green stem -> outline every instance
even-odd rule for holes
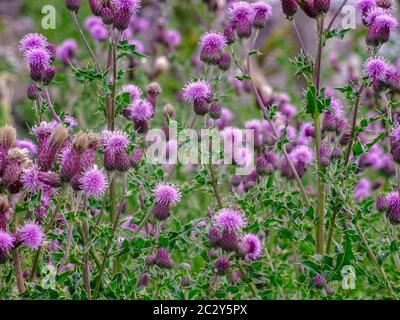
[[[250,281],[249,277],[248,277],[241,260],[238,259],[238,267],[243,278],[247,283],[248,284],[253,296],[256,297],[258,296],[256,287],[255,287],[254,283]]]

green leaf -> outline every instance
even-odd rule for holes
[[[123,40],[119,42],[117,46],[118,52],[118,59],[119,59],[126,56],[133,56],[141,58],[147,57],[145,55],[136,51],[136,46],[132,44],[129,44],[128,40]]]

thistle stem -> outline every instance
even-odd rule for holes
[[[55,110],[49,92],[47,85],[46,87],[45,85],[44,90],[45,95],[48,105],[49,108],[53,118],[59,122],[60,122],[60,119]]]
[[[75,25],[78,32],[79,32],[80,36],[92,59],[96,66],[97,72],[101,72],[101,69],[97,59],[86,37],[84,34],[82,29],[77,18],[76,12],[71,12],[72,19]]]

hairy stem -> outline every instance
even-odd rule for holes
[[[46,87],[45,85],[44,90],[45,95],[48,105],[48,106],[53,118],[59,122],[60,120],[60,119],[55,110],[49,92],[47,85]]]

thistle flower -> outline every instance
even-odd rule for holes
[[[387,10],[392,8],[394,4],[393,1],[394,0],[376,0],[376,4],[377,6]]]
[[[297,4],[295,0],[281,0],[282,9],[283,13],[287,16],[288,19],[292,19],[296,13],[297,11]]]
[[[256,2],[251,4],[254,12],[254,16],[253,25],[257,28],[261,28],[265,27],[267,21],[272,14],[272,6],[269,4],[263,1],[258,1]]]
[[[230,262],[228,257],[220,257],[216,260],[215,265],[215,270],[218,275],[223,275],[227,273],[229,269],[230,265]]]
[[[111,9],[107,7],[103,7],[101,11],[101,15],[102,21],[105,25],[112,25],[114,21],[114,15]]]
[[[210,118],[216,120],[220,118],[222,114],[222,107],[220,103],[216,102],[213,102],[210,104],[209,113]]]
[[[140,276],[140,277],[138,281],[138,286],[141,287],[145,287],[149,284],[150,278],[150,274],[146,272],[144,273]]]
[[[73,57],[78,47],[78,44],[76,40],[71,38],[72,39],[67,39],[62,42],[61,44],[56,47],[56,58],[64,62],[65,65],[69,65],[69,63]]]
[[[110,4],[114,14],[114,27],[119,30],[123,31],[128,28],[131,18],[131,17],[137,13],[140,7],[140,0],[111,0]]]
[[[46,185],[53,186],[57,186],[59,183],[59,179],[58,175],[54,172],[48,171],[50,172],[45,172],[41,171],[37,165],[34,165],[29,168],[24,170],[21,176],[21,181],[25,189],[32,193],[36,193]]]
[[[218,64],[219,61],[224,49],[226,46],[227,42],[223,34],[216,32],[207,32],[201,36],[199,45],[200,49],[200,58],[203,62],[211,64]]]
[[[168,46],[172,48],[178,47],[181,42],[181,35],[179,31],[175,29],[169,29],[171,30],[167,30],[165,34],[165,41]]]
[[[63,124],[58,124],[52,130],[49,136],[45,138],[45,142],[39,140],[39,144],[38,163],[39,167],[44,171],[48,171],[50,170],[59,151],[61,150],[62,146],[69,136],[69,132]],[[47,129],[44,124],[43,130]],[[51,126],[48,127],[51,128]]]
[[[0,230],[0,252],[6,252],[9,250],[13,248],[14,243],[15,239],[13,235],[6,231]]]
[[[158,184],[157,184],[153,191],[157,205],[158,204],[170,206],[168,205],[175,205],[180,202],[181,198],[181,194],[179,190],[175,185],[166,183],[160,183]]]
[[[105,150],[111,152],[115,153],[125,151],[125,150],[129,145],[129,139],[128,135],[124,132],[120,131],[110,131],[106,130],[101,133],[100,137]]]
[[[391,32],[397,28],[398,24],[397,20],[393,17],[386,13],[381,11],[381,8],[375,10],[368,14],[366,18],[365,18],[368,23],[369,27],[368,33],[366,39],[367,44],[371,46],[377,46],[388,41],[390,37]]]
[[[28,222],[23,226],[18,228],[17,235],[17,239],[22,242],[29,247],[35,249],[41,246],[44,239],[44,235],[42,227],[37,224],[38,223],[32,222]]]
[[[100,16],[103,6],[102,0],[88,0],[90,8],[92,12],[95,16]]]
[[[356,8],[364,14],[365,13],[376,6],[376,0],[357,0],[356,4]]]
[[[326,277],[322,274],[318,274],[314,276],[313,281],[313,285],[317,288],[321,288],[325,286],[326,282]]]
[[[387,217],[392,224],[396,225],[400,224],[400,198],[397,194],[397,197],[392,196],[391,200],[390,198],[389,200],[388,198],[389,206],[387,213]]]
[[[26,35],[20,40],[20,44],[19,48],[21,52],[25,53],[30,50],[40,48],[45,49],[48,44],[48,40],[47,39],[44,35],[36,33],[31,33]]]
[[[89,32],[92,38],[97,40],[100,41],[104,41],[108,39],[109,37],[109,32],[107,28],[102,24],[96,24],[89,29]]]
[[[330,108],[331,106],[332,111],[328,111],[324,112],[324,116],[322,126],[323,131],[335,131],[339,132],[342,130],[345,123],[345,116],[343,110],[343,106],[339,100],[334,98],[332,98]]]
[[[388,199],[386,195],[379,195],[376,199],[376,209],[380,212],[385,212],[387,211],[389,207],[389,203]]]
[[[27,91],[27,97],[31,100],[37,100],[40,94],[39,88],[38,88],[36,84],[32,84],[28,86]]]
[[[361,178],[357,183],[355,186],[354,198],[358,201],[366,198],[370,197],[372,192],[371,189],[371,182],[369,179],[365,178]]]
[[[153,255],[149,255],[145,257],[145,264],[148,265],[153,265],[155,263],[156,257]]]
[[[90,196],[97,197],[101,197],[104,193],[108,185],[108,181],[106,176],[103,171],[98,169],[96,165],[94,167],[88,170],[84,173],[80,179],[81,189]]]
[[[395,125],[397,126],[394,126],[389,136],[390,140],[391,153],[393,157],[393,159],[396,163],[400,163],[400,127],[399,125]]]
[[[139,99],[135,101],[129,106],[128,105],[129,115],[129,119],[131,119],[135,121],[146,121],[150,120],[153,116],[154,115],[152,106],[148,101]]]
[[[251,234],[249,234],[244,235],[241,239],[241,251],[245,256],[247,259],[254,260],[258,259],[261,256],[262,252],[262,245],[260,240],[257,235],[249,233]]]
[[[81,5],[81,0],[66,0],[66,5],[67,9],[74,12],[78,12],[79,9]]]
[[[229,70],[229,69],[231,65],[231,59],[230,54],[226,52],[221,55],[218,62],[218,67],[221,71],[225,71]]]
[[[252,31],[252,26],[254,19],[254,11],[252,7],[249,3],[243,1],[239,1],[233,3],[229,8],[227,12],[228,17],[234,27],[239,38],[250,38]]]
[[[381,57],[371,57],[365,62],[364,67],[364,74],[368,76],[373,80],[378,79],[384,79],[388,70],[389,66],[385,59]]]
[[[208,233],[208,238],[210,243],[215,246],[219,245],[219,244],[221,240],[221,233],[219,229],[220,228],[214,227],[216,226],[211,226]]]
[[[224,208],[219,211],[218,211],[215,220],[216,218],[216,224],[222,228],[224,229],[231,230],[237,230],[244,226],[246,224],[243,218],[243,214],[241,211],[233,209],[228,208]]]
[[[256,166],[257,173],[261,175],[266,175],[270,174],[274,171],[276,163],[276,157],[274,152],[270,150],[267,154],[263,155],[262,155],[257,159]]]
[[[332,154],[332,148],[329,146],[325,144],[322,144],[320,148],[320,156],[322,165],[328,166],[331,162]]]
[[[131,102],[135,102],[137,100],[141,98],[142,92],[140,88],[135,85],[131,84],[127,85],[124,85],[122,88],[122,92],[124,92],[129,93],[131,98]]]
[[[234,44],[236,36],[235,35],[235,29],[233,25],[228,25],[224,30],[223,34],[225,38],[228,45]]]
[[[183,90],[183,97],[186,102],[191,103],[198,101],[202,101],[206,100],[206,101],[210,99],[212,95],[212,87],[210,83],[204,80],[200,80],[198,81],[194,81],[187,83],[187,84]]]
[[[307,16],[315,19],[318,15],[318,14],[314,7],[314,0],[298,0],[297,2],[300,7]]]
[[[7,187],[8,191],[12,194],[16,194],[20,192],[23,186],[20,180],[21,175],[24,169],[25,169],[31,165],[31,162],[25,149],[13,148],[9,149],[3,161],[2,166],[2,183]]]
[[[25,51],[25,59],[30,66],[33,67],[40,67],[44,68],[48,66],[51,62],[51,58],[50,54],[47,49],[40,47],[36,47]]]
[[[155,262],[159,267],[168,268],[172,267],[173,263],[173,261],[170,256],[169,253],[168,249],[164,248],[159,248],[156,254]]]

